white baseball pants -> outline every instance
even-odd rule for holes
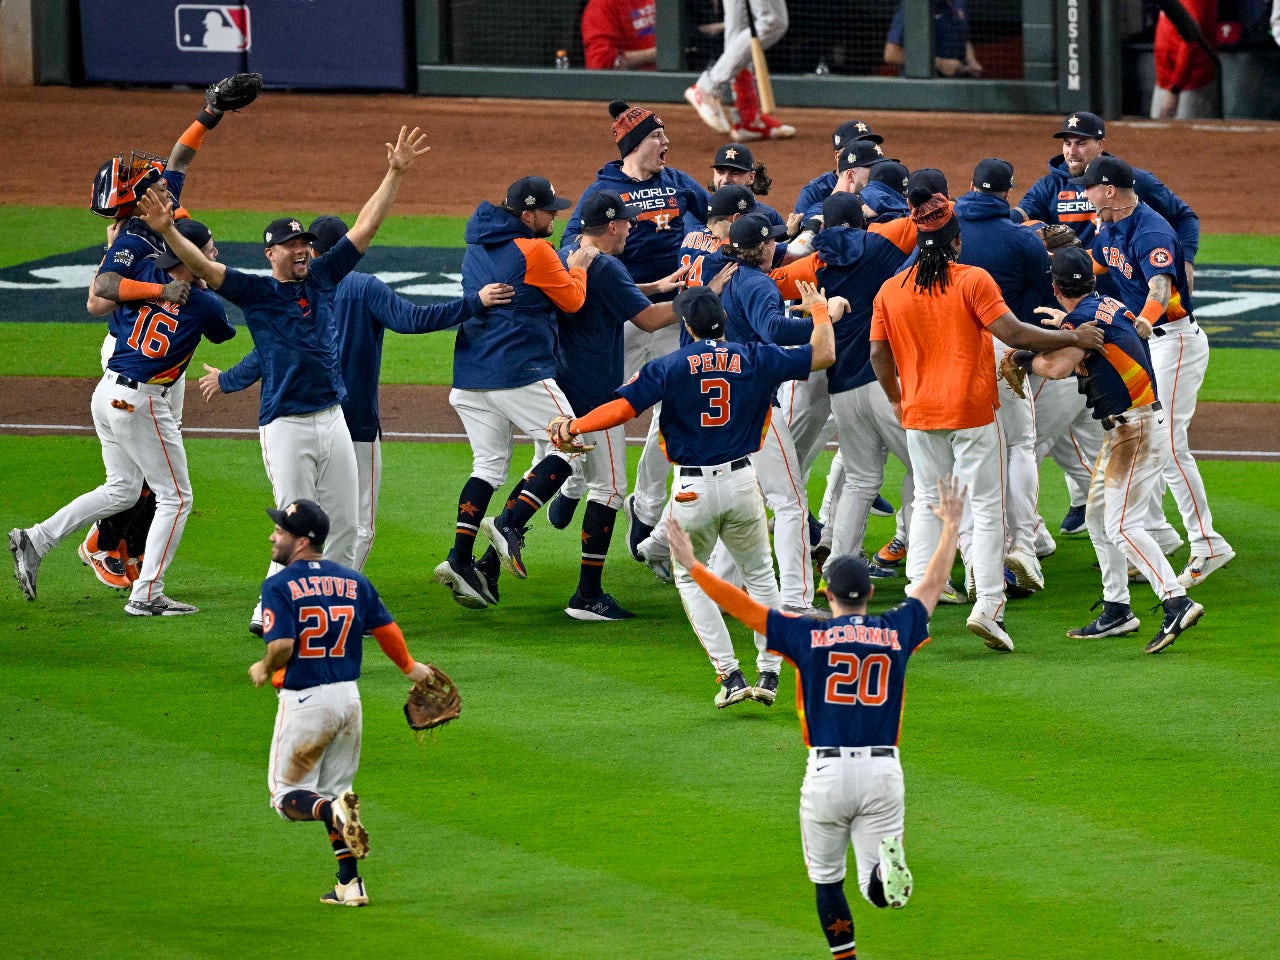
[[[650,426],[637,466],[634,494],[635,516],[643,523],[650,526],[656,525],[666,504],[668,483],[671,473],[671,465],[658,443],[658,422],[661,406],[660,402],[651,408]],[[628,322],[624,328],[625,369],[629,378],[650,360],[667,355],[677,349],[680,343],[679,324],[673,324],[649,333]]]
[[[514,447],[512,425],[529,436],[535,447],[533,460],[535,464],[547,456],[550,446],[546,426],[557,416],[575,416],[568,402],[554,379],[545,379],[521,387],[497,390],[450,390],[449,401],[461,419],[473,452],[472,475],[488,482],[496,489],[506,482]]]
[[[574,456],[571,461],[572,473],[559,492],[563,496],[572,499],[580,499],[585,495],[590,500],[615,510],[622,509],[627,490],[626,459],[626,440],[624,428],[620,426],[584,435],[583,440],[597,444],[595,449],[581,456]]]
[[[813,603],[814,585],[808,530],[808,503],[799,462],[789,430],[775,409],[761,448],[752,457],[762,492],[774,515],[773,548],[778,562],[779,586],[782,603],[787,606],[806,607]]]
[[[269,759],[268,782],[272,805],[283,819],[290,819],[279,809],[283,797],[294,790],[307,790],[333,799],[352,788],[360,757],[362,729],[362,705],[356,681],[346,681],[296,690],[278,690],[278,706]]]
[[[356,458],[358,485],[357,525],[354,568],[362,572],[376,536],[376,517],[383,469],[380,437],[371,442],[352,441]]]

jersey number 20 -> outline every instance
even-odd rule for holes
[[[879,706],[886,702],[888,694],[888,677],[891,664],[890,658],[883,654],[870,654],[860,658],[854,654],[831,651],[828,656],[828,665],[833,671],[827,681],[825,698],[827,702],[841,704],[862,704],[868,706]]]
[[[328,607],[312,606],[304,607],[299,610],[299,619],[301,627],[298,638],[298,654],[299,658],[343,657],[350,627],[355,615],[354,607],[349,605]],[[325,648],[324,641],[331,629],[331,624],[340,627],[337,639],[331,648]]]

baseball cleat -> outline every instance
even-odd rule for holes
[[[1235,556],[1234,550],[1228,547],[1225,551],[1212,557],[1192,556],[1184,569],[1178,577],[1178,583],[1187,589],[1197,586],[1210,576],[1214,572],[1229,563]]]
[[[646,557],[645,562],[657,580],[665,584],[670,584],[674,582],[674,578],[670,558],[652,558]]]
[[[1007,555],[1005,562],[1008,570],[1012,573],[1019,588],[1029,592],[1036,592],[1044,588],[1044,580],[1042,571],[1038,562],[1034,556],[1022,550],[1014,550]]]
[[[820,570],[824,567],[831,554],[831,544],[828,542],[820,542],[813,546],[811,550],[811,562]]]
[[[760,113],[754,121],[733,124],[729,131],[731,138],[737,142],[752,142],[762,140],[770,140],[789,139],[796,135],[796,127],[781,122],[769,114]]]
[[[740,669],[736,669],[729,674],[719,679],[721,687],[715,698],[715,706],[721,709],[740,702],[750,697],[752,689],[747,683]]]
[[[696,84],[684,90],[684,98],[697,112],[701,120],[718,133],[730,133],[731,127],[720,100],[713,95],[704,93]]]
[[[1003,622],[995,619],[985,614],[974,612],[969,617],[966,624],[968,629],[983,640],[986,646],[999,652],[1013,652],[1014,644],[1011,638],[1005,630]]]
[[[1205,613],[1204,607],[1184,595],[1163,601],[1165,616],[1160,629],[1155,636],[1144,648],[1144,652],[1150,654],[1159,653],[1172,644],[1181,633],[1196,624]]]
[[[821,543],[824,530],[824,526],[812,513],[808,513],[807,518],[807,527],[810,547],[815,548]]]
[[[1086,639],[1125,635],[1135,632],[1140,628],[1141,624],[1128,605],[1119,603],[1106,605],[1102,614],[1090,623],[1082,627],[1068,630],[1066,636],[1073,639]]]
[[[891,517],[896,513],[896,509],[890,501],[882,495],[878,494],[872,503],[870,510],[870,515],[880,517]]]
[[[524,545],[524,533],[505,522],[500,525],[495,518],[490,517],[483,520],[480,525],[480,530],[491,542],[501,561],[502,567],[519,579],[527,579],[527,569],[521,557],[521,551]]]
[[[130,600],[124,609],[127,614],[135,616],[178,616],[194,614],[199,612],[198,607],[173,600],[162,594],[151,601]]]
[[[571,523],[579,502],[579,498],[570,498],[561,493],[557,493],[547,505],[547,520],[555,529],[566,529]]]
[[[1072,505],[1060,524],[1060,533],[1067,535],[1076,535],[1086,531],[1086,505],[1082,504],[1078,506]]]
[[[104,551],[99,551],[92,553],[87,549],[85,543],[81,543],[78,548],[79,555],[83,563],[88,566],[99,581],[106,586],[115,589],[127,589],[130,585],[130,580],[123,562]]]
[[[891,908],[901,908],[905,906],[912,892],[912,875],[906,864],[904,849],[901,839],[896,837],[885,837],[880,844],[880,875],[886,901]]]
[[[489,605],[482,591],[480,580],[473,563],[462,563],[455,552],[451,551],[447,558],[434,569],[435,580],[449,588],[456,603],[471,609],[481,609]]]
[[[967,601],[961,598],[957,590],[948,580],[945,584],[938,601],[939,604],[954,605],[961,605]],[[908,583],[908,589],[912,586]]]
[[[896,536],[877,551],[873,558],[873,562],[883,567],[895,567],[905,559],[906,551],[906,544]]]
[[[496,551],[491,546],[480,559],[474,563],[474,567],[478,581],[477,585],[482,596],[490,605],[497,605],[499,601],[499,582],[501,571],[501,563]]]
[[[884,579],[893,578],[899,575],[899,570],[895,567],[886,567],[873,562],[868,565],[868,574],[873,579]]]
[[[362,878],[358,877],[345,884],[340,883],[320,897],[320,901],[325,904],[355,907],[367,906],[369,901]]]
[[[356,859],[365,859],[369,851],[369,836],[359,817],[359,804],[358,795],[352,791],[347,790],[333,801],[335,825],[339,827],[344,841],[348,849]]]
[[[36,581],[41,558],[24,529],[16,528],[9,532],[8,539],[9,549],[14,558],[15,568],[15,578],[27,599],[34,601],[37,595]]]
[[[645,562],[645,556],[640,547],[642,542],[653,534],[654,526],[641,521],[636,515],[634,507],[635,495],[631,494],[624,501],[624,511],[629,521],[628,536],[628,545],[630,553],[637,562]]]
[[[584,598],[576,591],[564,612],[571,618],[584,621],[616,621],[634,618],[634,614],[621,607],[613,596],[606,592],[595,598]]]
[[[761,671],[756,683],[751,689],[749,694],[750,698],[770,707],[776,700],[779,681],[779,673],[772,671]]]
[[[810,604],[805,606],[793,605],[783,605],[781,609],[785,613],[791,614],[797,616],[823,620],[831,618],[831,611]]]

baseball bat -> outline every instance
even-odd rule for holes
[[[750,0],[746,0],[747,15],[751,39],[752,60],[755,73],[761,112],[767,114],[773,113],[776,107],[768,65],[763,46],[757,34],[754,18],[754,12],[751,7]]]

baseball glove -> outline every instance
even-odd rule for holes
[[[210,108],[223,112],[239,110],[251,104],[258,96],[262,89],[262,75],[258,73],[241,73],[220,80],[208,87],[205,93],[206,102]]]
[[[1005,381],[1016,395],[1022,399],[1026,398],[1025,384],[1027,377],[1027,371],[1013,360],[1014,351],[1010,349],[1005,351],[998,368],[998,376]]]
[[[1058,250],[1068,247],[1081,247],[1080,239],[1072,228],[1064,224],[1046,224],[1038,228],[1037,232],[1047,251],[1052,254]]]
[[[571,418],[562,415],[554,418],[547,426],[547,432],[552,446],[561,453],[574,454],[580,454],[588,452],[596,448],[594,443],[584,441],[580,436],[570,435],[568,428]]]
[[[444,671],[432,665],[432,680],[416,683],[411,689],[403,709],[408,725],[416,732],[426,731],[443,725],[459,717],[461,708],[461,698],[457,686]]]

